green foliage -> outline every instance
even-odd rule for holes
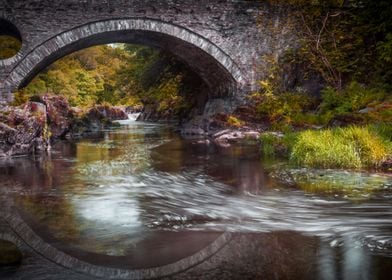
[[[14,56],[17,54],[21,47],[21,41],[14,37],[5,35],[0,35],[0,59],[6,59]]]
[[[265,94],[261,93],[257,107],[257,111],[261,117],[266,118],[273,123],[286,124],[296,124],[299,119],[300,119],[304,112],[310,109],[314,103],[314,100],[308,95],[304,93],[285,92],[280,94]]]
[[[368,127],[357,127],[354,126],[345,128],[328,129],[319,131],[309,130],[299,133],[298,138],[292,150],[290,160],[298,165],[310,167],[335,168],[352,168],[375,167],[379,166],[389,155],[390,157],[392,151],[390,142],[386,141],[373,130]]]
[[[341,91],[334,90],[333,88],[327,88],[323,90],[322,95],[322,101],[320,105],[321,112],[325,112],[329,110],[332,110],[337,113],[355,112],[368,106],[376,105],[378,103],[384,101],[387,95],[385,91],[375,88],[368,88],[356,82],[353,82],[348,85],[348,87]]]
[[[118,44],[114,47],[105,45],[93,47],[76,52],[57,61],[45,71],[41,73],[25,88],[15,94],[15,104],[24,103],[29,97],[49,92],[66,96],[71,105],[86,108],[91,107],[96,104],[127,105],[133,106],[145,104],[153,104],[159,112],[168,111],[175,114],[188,110],[192,105],[190,100],[192,95],[186,95],[183,80],[190,73],[185,69],[178,67],[179,63],[165,54],[151,48],[133,45]]]
[[[277,157],[285,157],[283,158],[289,157],[291,151],[297,140],[297,132],[286,132],[283,136],[277,135],[273,133],[264,133],[260,135],[261,151],[264,158],[269,159]]]
[[[90,107],[97,103],[105,101],[115,104],[118,102],[114,90],[114,86],[116,82],[116,73],[121,67],[127,63],[127,59],[131,56],[125,52],[106,46],[98,46],[76,52],[57,61],[44,72],[40,73],[28,86],[16,94],[18,100],[23,101],[26,97],[49,92],[66,96],[72,106],[86,107]]]
[[[276,155],[277,145],[279,138],[278,139],[275,135],[268,133],[264,134],[261,134],[260,136],[261,148],[261,152],[264,158],[274,158]]]
[[[270,0],[271,4],[290,5],[290,10],[295,19],[293,26],[299,39],[300,47],[290,53],[290,60],[295,64],[300,65],[306,69],[305,75],[315,74],[321,76],[329,87],[339,90],[344,88],[345,84],[353,80],[358,80],[366,84],[376,84],[391,88],[392,72],[392,6],[388,0],[377,1],[369,0],[352,0],[348,1],[338,0],[291,0],[287,1],[275,0]]]
[[[352,115],[359,115],[358,111],[366,108],[369,112],[360,116],[367,123],[392,121],[391,110],[391,95],[382,89],[373,87],[366,87],[356,82],[351,82],[344,90],[338,91],[332,88],[327,88],[322,91],[322,100],[320,104],[318,113],[320,116],[320,123],[326,124],[333,118],[337,116]]]
[[[384,138],[386,142],[392,142],[392,125],[389,123],[377,123],[379,124],[374,124],[369,126],[369,127],[373,132],[374,133]]]

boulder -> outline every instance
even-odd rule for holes
[[[215,144],[219,146],[224,148],[229,147],[233,144],[240,144],[245,142],[251,140],[252,142],[257,144],[257,140],[259,139],[260,132],[256,131],[247,131],[235,130],[227,129],[218,132],[212,135],[213,140]]]
[[[73,116],[73,111],[68,102],[66,98],[62,96],[46,94],[40,97],[43,104],[45,104],[47,112],[48,123],[51,134],[52,139],[55,138],[63,138],[70,129],[71,123]]]

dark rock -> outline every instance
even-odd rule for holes
[[[342,127],[357,124],[362,124],[364,121],[364,119],[362,115],[360,114],[345,114],[341,115],[338,115],[333,118],[327,125],[329,127]]]
[[[388,158],[388,159],[384,161],[381,165],[381,169],[387,172],[392,172],[392,158]]]

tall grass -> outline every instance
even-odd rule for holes
[[[391,154],[392,150],[390,141],[378,134],[374,128],[366,127],[350,126],[352,127],[329,129],[317,131],[313,130],[309,130],[299,133],[291,152],[290,159],[293,163],[303,166],[311,167],[332,168],[350,168],[379,167]]]

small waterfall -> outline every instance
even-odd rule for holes
[[[128,119],[122,120],[115,120],[114,122],[124,125],[127,125],[136,121],[140,114],[140,112],[136,112],[138,113],[128,113],[127,116],[128,114]]]
[[[140,114],[140,112],[136,112],[138,113],[129,113],[128,116],[129,120],[134,121],[136,121]]]

